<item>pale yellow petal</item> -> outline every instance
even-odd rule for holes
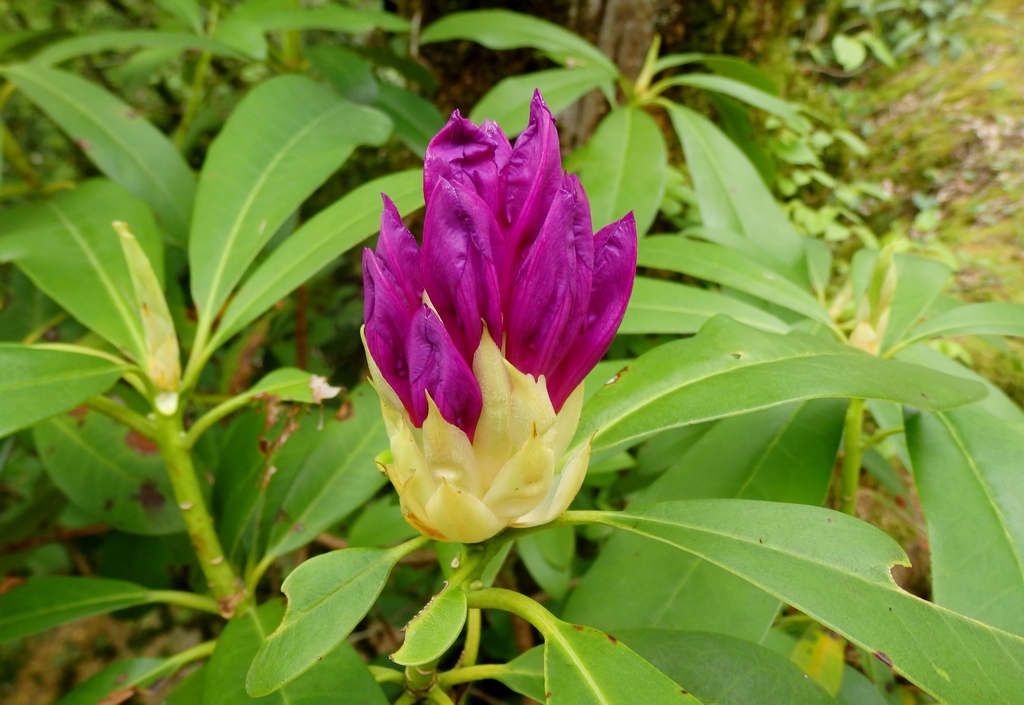
[[[514,448],[521,448],[535,432],[543,437],[555,422],[555,413],[549,397],[543,375],[535,380],[532,375],[522,373],[506,361],[506,365],[513,388],[509,424],[509,434]]]
[[[393,462],[387,466],[387,472],[389,477],[399,490],[403,489],[416,472],[426,470],[427,464],[410,425],[400,418],[396,420],[395,432],[390,438],[390,445]]]
[[[428,396],[428,414],[422,428],[422,446],[427,465],[436,482],[446,481],[458,490],[466,491],[477,497],[483,496],[473,447],[465,433],[455,425],[449,423],[444,419],[433,400]]]
[[[563,513],[569,506],[581,487],[585,477],[590,457],[590,440],[568,458],[561,472],[555,476],[548,494],[536,508],[509,524],[514,527],[526,527],[540,525],[551,521]]]
[[[555,422],[543,439],[546,445],[551,448],[556,462],[561,460],[576,432],[578,426],[583,403],[584,393],[583,382],[567,398],[558,414]]]
[[[484,503],[469,493],[458,489],[446,482],[442,482],[438,490],[427,504],[426,511],[430,525],[444,536],[444,540],[463,543],[477,543],[492,537],[504,528],[505,524],[499,520]]]
[[[519,452],[506,463],[482,500],[495,514],[498,518],[507,521],[526,514],[536,507],[547,495],[552,483],[554,467],[554,457],[550,449],[545,446],[539,437],[535,436],[528,441]]]
[[[481,342],[474,356],[473,372],[480,385],[483,401],[482,411],[475,432],[473,444],[477,459],[481,487],[486,491],[511,454],[512,447],[508,432],[509,416],[511,407],[512,385],[502,354],[492,339],[485,325]]]

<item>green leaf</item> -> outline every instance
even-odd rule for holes
[[[776,116],[785,121],[789,127],[801,132],[809,130],[810,126],[808,122],[800,113],[798,106],[769,93],[754,87],[747,83],[725,77],[695,73],[671,77],[658,84],[665,86],[689,86],[730,96],[742,102]]]
[[[544,651],[545,647],[541,645],[530,649],[506,664],[495,678],[516,692],[540,702],[546,700],[544,682]]]
[[[60,576],[36,577],[0,596],[0,642],[18,639],[72,621],[93,615],[102,614],[152,601],[151,593],[141,586],[117,580]]]
[[[173,690],[166,698],[164,705],[203,705],[205,694],[205,686],[206,666],[204,665],[188,675],[176,684]]]
[[[182,21],[190,27],[197,33],[201,33],[203,29],[203,18],[202,9],[197,0],[155,0],[156,5],[165,11]]]
[[[408,551],[401,546],[389,550],[358,548],[345,549],[317,556],[303,563],[288,576],[282,585],[282,590],[288,599],[287,611],[279,627],[266,638],[252,662],[245,684],[246,691],[254,698],[274,692],[305,673],[338,647],[369,610],[379,595],[395,563]]]
[[[376,106],[391,118],[395,126],[395,134],[415,153],[422,158],[430,141],[443,127],[446,121],[444,117],[433,103],[407,89],[381,83]]]
[[[230,621],[218,640],[216,649],[206,667],[206,682],[217,686],[205,688],[203,705],[247,705],[253,701],[246,692],[246,674],[253,660],[267,636],[281,621],[283,608],[280,600],[273,600]],[[346,705],[387,705],[387,700],[362,660],[352,646],[345,642],[329,652],[325,652],[311,664],[308,671],[265,699],[266,705],[290,705],[296,703],[316,704],[338,702],[341,695]]]
[[[333,45],[319,45],[311,48],[306,56],[313,68],[340,91],[344,97],[357,103],[372,104],[378,99],[379,85],[371,67],[359,54],[344,47]]]
[[[600,68],[614,78],[620,75],[614,63],[597,48],[577,35],[553,23],[524,14],[505,10],[479,10],[448,14],[427,27],[420,36],[420,44],[426,44],[461,39],[472,40],[489,48],[498,50],[525,47],[531,47],[543,51],[559,64],[566,65]]]
[[[96,411],[83,409],[69,414],[57,416],[34,427],[33,436],[40,458],[55,484],[90,517],[124,532],[147,535],[159,535],[182,531],[184,526],[157,444]]]
[[[618,637],[661,671],[705,702],[720,705],[828,705],[836,703],[815,681],[808,679],[798,667],[783,656],[755,643],[722,634],[661,629],[636,629],[618,632]]]
[[[687,165],[693,179],[703,223],[707,227],[731,230],[747,238],[765,255],[785,269],[800,272],[803,264],[803,247],[800,237],[786,218],[753,165],[737,146],[712,123],[698,113],[675,103],[664,104],[684,150]]]
[[[389,446],[376,394],[368,384],[358,386],[346,399],[347,409],[345,420],[324,422],[322,431],[317,431],[314,418],[295,434],[274,461],[278,471],[271,480],[267,495],[268,521],[272,522],[266,554],[270,556],[280,556],[305,544],[367,502],[387,482],[373,459]]]
[[[951,273],[948,267],[938,262],[910,255],[896,255],[897,280],[888,321],[879,351],[884,352],[900,341],[917,321],[927,312],[941,292]]]
[[[118,236],[111,223],[115,221],[127,222],[157,273],[163,273],[163,249],[158,231],[147,206],[113,183],[99,179],[87,181],[74,190],[60,193],[41,204],[23,206],[0,212],[0,261],[16,263],[39,287],[82,323],[98,333],[145,366],[147,351],[141,313],[134,294],[134,287]]]
[[[7,343],[0,343],[0,369],[4,370],[0,383],[0,438],[42,420],[73,408],[93,397],[104,392],[115,383],[127,366],[104,357],[86,353]]]
[[[794,404],[724,419],[703,432],[689,447],[670,446],[672,463],[662,476],[632,501],[635,505],[690,498],[741,498],[820,505],[826,495],[841,434],[846,405],[844,400],[824,399]],[[751,641],[759,641],[778,613],[779,601],[756,587],[697,556],[680,555],[673,547],[639,536],[624,533],[612,536],[570,597],[564,617],[616,633],[623,628],[650,627],[721,632]]]
[[[237,10],[229,15],[225,20],[218,23],[213,35],[214,39],[247,57],[259,61],[264,61],[267,57],[267,41],[261,28],[256,23],[244,18]]]
[[[57,701],[56,705],[96,705],[103,702],[107,696],[117,691],[130,691],[137,686],[143,688],[164,674],[167,667],[167,659],[147,658],[132,658],[109,665]]]
[[[4,67],[1,71],[68,134],[98,168],[112,180],[151,206],[163,230],[171,240],[182,243],[186,240],[196,186],[191,169],[170,141],[131,107],[96,85],[75,75],[42,66],[24,64]]]
[[[400,649],[389,657],[396,663],[407,666],[418,666],[432,662],[442,657],[458,638],[466,621],[468,611],[465,590],[460,586],[447,586],[438,594],[406,625],[404,641]]]
[[[545,633],[545,689],[550,695],[546,701],[552,705],[634,705],[638,703],[664,704],[683,703],[699,705],[699,701],[617,639],[592,628],[554,620],[554,630]]]
[[[209,326],[251,262],[282,223],[361,144],[381,145],[391,133],[391,121],[378,111],[343,100],[336,93],[305,76],[282,76],[262,82],[242,100],[208,151],[198,186],[189,250],[193,297],[198,307],[201,326]]]
[[[914,414],[906,417],[906,435],[914,469],[914,479],[927,522],[935,603],[1019,635],[1024,635],[1024,477],[1020,472],[1020,460],[1024,455],[1024,413],[994,385],[988,384],[989,396],[985,401],[955,410]],[[900,356],[950,373],[984,383],[982,378],[936,352],[920,346]]]
[[[64,40],[51,44],[33,56],[30,63],[39,66],[51,66],[80,56],[107,51],[124,51],[138,48],[145,49],[175,49],[180,53],[190,50],[211,52],[211,54],[228,58],[238,59],[243,58],[229,47],[211,38],[195,34],[159,31],[135,31],[97,32]]]
[[[791,329],[788,325],[773,315],[739,300],[708,290],[664,280],[638,276],[635,280],[634,286],[625,316],[619,329],[619,334],[686,334],[695,333],[710,318],[719,314],[727,315],[744,324],[772,332],[785,333]]]
[[[484,120],[492,120],[498,123],[507,134],[514,135],[521,132],[527,127],[531,102],[535,90],[540,90],[551,112],[556,115],[568,108],[590,91],[599,88],[607,94],[613,93],[614,87],[613,79],[604,68],[575,68],[569,69],[557,68],[503,79],[496,84],[479,100],[470,113],[470,119],[478,123]]]
[[[340,388],[330,387],[325,378],[312,374],[307,371],[296,368],[279,368],[266,375],[245,394],[253,398],[264,395],[286,401],[300,402],[310,404],[317,404],[326,399],[334,398],[340,392]]]
[[[666,429],[767,408],[798,400],[827,397],[878,398],[929,409],[946,409],[982,398],[986,392],[983,386],[914,365],[879,359],[843,344],[801,333],[780,336],[748,328],[723,315],[711,319],[694,338],[664,344],[638,358],[611,384],[600,389],[584,408],[575,443],[592,437],[592,456],[600,457],[636,443],[653,434]]]
[[[739,500],[700,500],[665,503],[621,512],[593,512],[589,519],[654,538],[706,559],[746,579],[868,650],[891,660],[895,669],[938,699],[953,703],[1015,703],[1024,684],[1024,640],[924,601],[899,589],[889,574],[892,566],[909,564],[903,551],[893,540],[871,525],[840,513],[815,507]]]
[[[575,530],[571,527],[556,527],[523,536],[516,541],[517,553],[530,574],[541,588],[554,600],[561,600],[567,595],[572,574],[572,563],[576,549]]]
[[[770,95],[778,96],[780,92],[776,81],[763,70],[754,64],[738,57],[722,54],[705,54],[698,60],[714,73],[734,80],[742,82]]]
[[[1018,337],[1024,337],[1024,306],[1010,303],[989,302],[961,306],[937,315],[911,329],[904,340],[900,341],[899,348],[937,336],[978,335],[1002,335]]]
[[[233,298],[221,320],[210,344],[210,350],[214,349],[254,320],[275,303],[320,271],[330,266],[333,260],[379,230],[383,207],[380,194],[385,193],[392,199],[400,213],[405,216],[423,206],[422,169],[399,172],[370,181],[355,189],[305,223],[271,253],[244,283]]]
[[[664,194],[666,178],[666,146],[657,123],[642,110],[627,107],[615,109],[603,119],[584,150],[573,158],[574,168],[589,196],[594,229],[599,229],[632,211],[636,219],[638,235],[645,234],[653,222]]]
[[[260,449],[265,430],[266,415],[251,407],[234,416],[218,446],[218,458],[215,467],[215,481],[213,487],[212,507],[219,538],[229,560],[241,562],[240,550],[248,528],[255,512],[267,478],[268,465],[267,458]],[[246,546],[252,548],[251,541]]]
[[[832,42],[832,47],[836,60],[846,72],[850,72],[858,68],[863,64],[867,57],[867,51],[864,43],[857,39],[840,33],[834,36]]]
[[[412,25],[406,20],[389,12],[360,10],[333,4],[325,7],[274,9],[267,11],[255,9],[254,5],[243,5],[238,12],[239,16],[249,20],[265,32],[277,32],[293,30],[318,30],[356,34],[363,34],[375,28],[391,32],[409,32]]]
[[[638,265],[676,272],[719,284],[751,295],[799,313],[832,329],[835,325],[826,309],[808,292],[755,259],[735,250],[711,243],[698,242],[672,235],[644,238],[638,249]]]

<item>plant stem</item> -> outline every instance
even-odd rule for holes
[[[183,444],[184,435],[180,412],[169,416],[158,414],[156,425],[157,431],[156,440],[160,447],[177,502],[182,514],[185,526],[210,589],[220,608],[220,612],[226,619],[234,615],[236,606],[247,601],[247,594],[230,563],[226,559],[209,512],[206,506],[190,454]]]
[[[217,640],[211,640],[197,645],[170,657],[167,662],[168,667],[173,663],[173,670],[176,671],[188,663],[210,656],[213,652],[217,644]]]
[[[905,430],[903,426],[898,426],[879,431],[865,439],[863,443],[863,450],[865,451],[891,436],[902,434]]]
[[[192,448],[204,432],[220,420],[249,403],[254,395],[250,390],[231,398],[215,407],[197,420],[187,432],[182,442],[186,449]]]
[[[438,685],[442,688],[447,688],[457,685],[474,681],[488,679],[495,679],[509,670],[506,664],[484,664],[459,668],[439,674]]]
[[[851,399],[846,414],[844,426],[844,451],[841,472],[841,498],[840,511],[856,517],[856,500],[859,486],[861,463],[864,446],[862,438],[865,399]]]
[[[377,683],[392,683],[404,685],[405,679],[403,672],[391,668],[372,665],[367,666]]]
[[[87,401],[87,406],[113,419],[146,437],[151,439],[156,436],[156,425],[153,421],[130,409],[104,396],[97,396]]]
[[[555,631],[555,617],[541,605],[532,599],[515,591],[501,588],[487,588],[479,590],[466,590],[468,607],[479,609],[497,609],[509,612],[523,618],[537,628],[541,633],[546,635]]]
[[[427,700],[438,705],[455,705],[449,696],[440,687],[436,685],[428,691],[426,695]]]
[[[461,665],[465,668],[475,666],[479,650],[481,637],[482,618],[480,609],[470,609],[467,618],[467,632],[463,650],[460,660]]]
[[[189,592],[172,590],[157,590],[149,593],[153,602],[158,602],[219,614],[220,610],[218,603],[210,597]]]

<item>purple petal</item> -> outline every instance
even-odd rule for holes
[[[434,308],[466,362],[470,364],[481,339],[484,321],[495,340],[500,345],[502,326],[501,304],[498,282],[503,246],[500,230],[489,208],[476,193],[459,184],[440,178],[428,202],[424,225],[422,266],[425,289]]]
[[[380,370],[385,380],[394,390],[407,409],[412,409],[412,398],[409,377],[409,368],[406,355],[406,342],[413,310],[392,277],[372,251],[365,249],[363,255],[365,337],[369,353]]]
[[[634,217],[631,212],[620,220],[610,224],[595,234],[595,255],[592,291],[584,325],[577,336],[566,345],[570,351],[553,375],[548,378],[548,389],[555,409],[559,410],[566,399],[607,351],[623,318],[634,283],[637,254],[637,235]]]
[[[506,328],[506,358],[520,371],[538,376],[542,374],[550,375],[569,350],[567,343],[583,325],[591,292],[591,281],[594,262],[594,242],[585,195],[576,177],[566,176],[556,194],[547,217],[518,274],[512,294]]]
[[[407,345],[413,406],[411,416],[416,426],[421,426],[428,413],[427,393],[434,401],[445,420],[459,427],[472,441],[482,408],[481,391],[470,367],[456,348],[442,323],[428,306],[424,305],[413,315]]]
[[[424,195],[427,199],[433,192],[440,177],[475,190],[495,215],[500,212],[503,199],[500,176],[511,154],[511,145],[497,124],[489,121],[478,127],[469,120],[462,117],[456,109],[445,127],[432,139],[427,149],[424,162]]]
[[[506,262],[502,275],[503,293],[510,293],[529,246],[535,239],[559,188],[562,177],[558,138],[554,119],[539,92],[535,91],[531,105],[529,126],[517,139],[504,172],[506,195]]]
[[[423,289],[420,272],[420,251],[413,235],[405,226],[397,209],[393,203],[386,195],[381,194],[385,205],[382,213],[380,235],[375,253],[394,278],[405,297],[411,311],[420,303]]]

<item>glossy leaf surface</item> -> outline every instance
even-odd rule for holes
[[[627,310],[619,330],[619,334],[641,334],[662,333],[689,334],[697,332],[708,319],[719,314],[724,314],[746,325],[776,333],[787,333],[790,329],[788,325],[769,313],[746,303],[709,290],[660,279],[637,276]]]
[[[638,629],[620,632],[617,636],[639,654],[704,702],[722,705],[747,705],[752,702],[761,705],[832,705],[836,701],[788,659],[758,644],[720,634],[662,629]]]
[[[3,73],[67,133],[104,174],[152,207],[161,227],[172,240],[182,244],[186,240],[196,184],[190,168],[168,138],[131,107],[98,86],[75,75],[43,66],[22,64],[3,68]]]
[[[556,24],[524,14],[503,10],[482,10],[471,12],[455,12],[447,15],[425,28],[420,37],[420,43],[424,44],[461,39],[472,40],[492,49],[507,49],[523,47],[531,47],[541,50],[563,65],[570,63],[579,66],[601,68],[614,78],[619,72],[614,63],[597,48],[577,35]]]
[[[42,420],[70,409],[105,391],[114,384],[127,367],[106,358],[84,353],[7,343],[0,343],[0,369],[4,370],[0,384],[0,436],[4,436]]]
[[[146,535],[159,535],[181,531],[184,527],[158,446],[152,441],[94,410],[82,409],[68,414],[59,415],[34,427],[33,436],[40,458],[54,482],[73,502],[95,521],[105,523],[121,531]]]
[[[379,595],[394,565],[403,554],[402,548],[384,550],[350,548],[318,556],[305,562],[289,575],[281,587],[288,600],[288,607],[280,626],[268,636],[256,655],[248,672],[245,690],[254,697],[268,694],[301,676],[344,642],[349,633],[367,613]]]
[[[603,119],[585,148],[573,158],[573,167],[578,174],[590,200],[592,220],[595,231],[633,211],[636,221],[637,233],[642,236],[650,228],[663,197],[666,178],[666,146],[657,123],[646,113],[639,109],[626,107],[614,110]]]
[[[681,105],[669,103],[666,108],[684,149],[687,165],[692,175],[704,226],[729,230],[742,234],[769,258],[791,269],[796,268],[803,259],[803,248],[799,237],[784,215],[748,158],[708,119]]]
[[[805,506],[732,500],[705,500],[688,502],[671,502],[614,513],[600,513],[601,522],[657,539],[707,559],[761,587],[868,650],[884,654],[897,671],[939,699],[948,702],[1015,703],[1024,684],[1024,640],[924,601],[898,588],[890,576],[890,567],[908,562],[900,546],[873,526],[830,510]]]
[[[476,123],[486,120],[493,120],[499,124],[507,135],[516,135],[523,131],[528,123],[530,105],[534,90],[540,90],[546,103],[553,114],[557,115],[591,91],[599,88],[607,94],[612,90],[613,80],[606,70],[601,68],[576,68],[568,69],[558,68],[505,78],[496,84],[475,104],[469,118]]]
[[[52,627],[89,616],[106,613],[127,607],[146,603],[151,600],[150,591],[138,585],[118,580],[60,576],[42,576],[33,578],[0,596],[0,641],[12,640],[43,631]]]
[[[936,603],[1024,637],[1024,477],[1019,470],[1024,451],[1024,413],[998,389],[989,384],[989,397],[981,402],[955,410],[909,414],[906,419],[906,435],[914,470],[914,480],[927,521],[932,570],[933,596]],[[954,374],[980,381],[980,377],[936,352],[919,346],[901,355]]]
[[[284,609],[279,599],[266,603],[229,623],[218,640],[217,646],[207,666],[203,705],[246,705],[253,701],[245,691],[247,673],[250,665],[265,639],[280,622]],[[281,689],[265,697],[264,702],[276,705],[290,705],[296,703],[315,705],[338,702],[340,694],[344,694],[345,705],[386,705],[387,700],[351,644],[343,643],[329,653],[325,653],[308,671]]]
[[[833,324],[827,310],[804,288],[795,284],[752,257],[716,244],[695,241],[675,236],[654,236],[641,241],[638,251],[638,265],[677,272],[723,285],[779,305],[804,315],[827,326]]]
[[[632,705],[636,703],[681,704],[699,705],[699,701],[618,640],[593,628],[556,621],[555,630],[545,634],[545,687],[550,705]]]
[[[173,49],[183,53],[188,50],[207,51],[214,55],[238,59],[239,55],[230,48],[208,37],[194,34],[164,31],[120,31],[116,32],[97,32],[52,43],[31,58],[31,64],[50,66],[84,55],[108,51],[121,51],[133,49]]]
[[[417,666],[429,663],[442,657],[458,638],[466,621],[467,613],[466,595],[461,586],[446,587],[439,594],[435,595],[425,607],[406,625],[403,644],[390,658],[396,663],[407,666]]]
[[[340,255],[376,232],[380,226],[380,216],[383,209],[380,193],[387,193],[403,216],[423,206],[422,183],[422,170],[416,169],[385,176],[360,186],[305,223],[268,256],[244,283],[232,299],[215,333],[211,346],[215,348],[254,320],[277,301],[286,296],[308,279],[327,267]]]
[[[317,418],[307,419],[300,431],[295,434],[275,460],[277,470],[267,490],[268,519],[271,523],[267,555],[278,556],[300,547],[368,501],[387,481],[374,462],[375,457],[389,446],[377,396],[369,385],[363,384],[346,397],[344,420],[331,419],[323,421],[323,430],[318,430]]]
[[[913,328],[902,342],[904,346],[936,336],[977,335],[1000,335],[1024,337],[1024,306],[1010,303],[990,302],[961,306],[935,316]]]
[[[46,293],[80,321],[144,365],[147,353],[143,323],[130,274],[118,236],[111,224],[115,221],[126,221],[159,277],[163,272],[163,249],[159,233],[147,206],[113,183],[99,179],[87,181],[73,191],[61,192],[42,204],[23,206],[0,212],[0,261],[14,262]]]
[[[753,499],[819,505],[825,498],[841,434],[846,402],[838,399],[823,399],[788,405],[720,420],[683,451],[670,446],[672,464],[658,479],[632,501],[635,506],[670,500],[725,498]],[[779,601],[740,578],[696,556],[680,555],[675,548],[637,535],[622,533],[612,536],[568,600],[564,617],[616,633],[623,629],[642,627],[719,632],[755,642],[760,640],[778,613]]]
[[[201,319],[209,323],[265,243],[304,199],[346,160],[358,144],[381,145],[391,133],[390,119],[375,110],[345,101],[329,89],[304,76],[282,76],[261,83],[243,99],[210,148],[200,176],[189,247],[192,270],[191,286]],[[302,111],[292,110],[293,105],[303,105]]]
[[[780,336],[746,327],[722,315],[710,320],[694,338],[664,344],[635,360],[613,383],[600,389],[584,408],[576,440],[593,437],[592,452],[596,457],[629,446],[661,430],[743,413],[795,401],[824,397],[879,398],[928,409],[950,408],[985,397],[986,391],[981,385],[913,365],[882,360],[842,344],[801,333]]]

